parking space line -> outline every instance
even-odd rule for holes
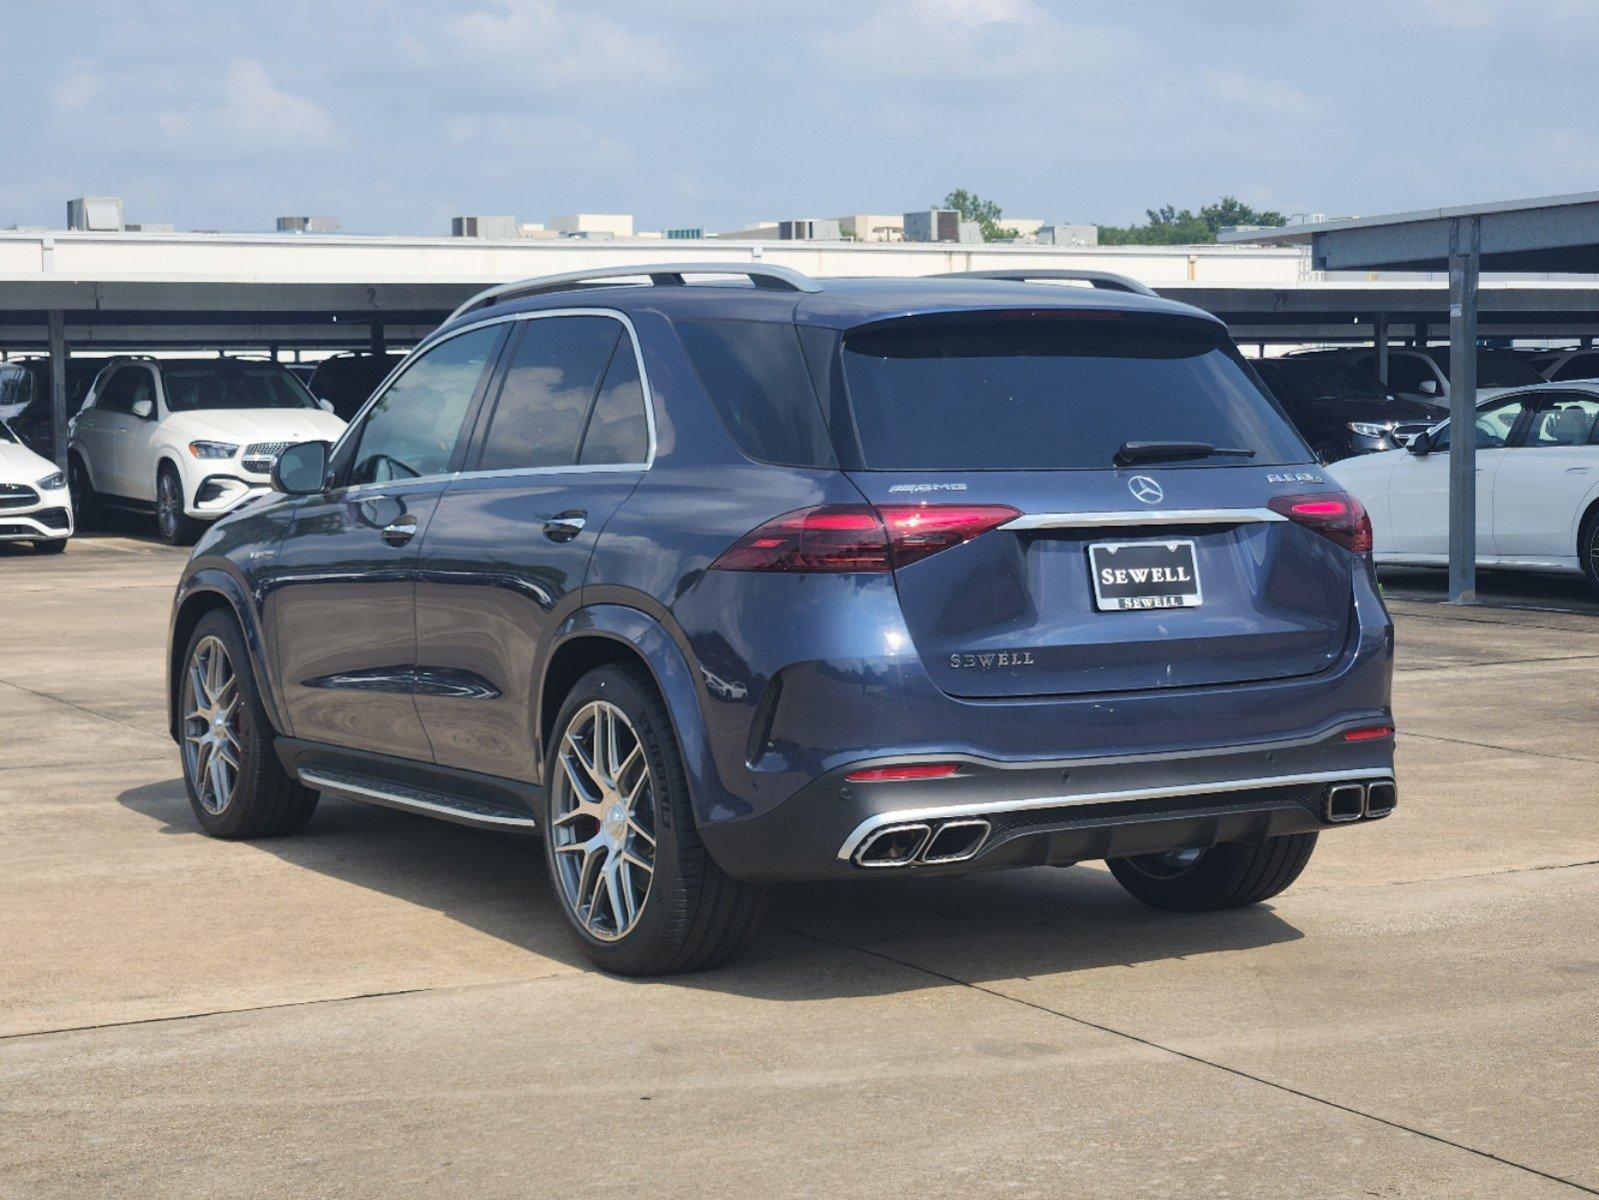
[[[34,697],[64,706],[89,716],[138,732],[147,736],[160,738],[166,740],[168,735],[164,732],[154,731],[114,716],[99,712],[72,701],[40,691],[12,681],[0,679],[0,686],[9,687]]]
[[[1409,730],[1401,730],[1396,737],[1436,741],[1538,758],[1585,763],[1590,764],[1599,763],[1599,758],[1513,747],[1440,735],[1419,733]]]
[[[836,948],[854,951],[928,976],[1119,1038],[1330,1108],[1566,1186],[1584,1194],[1599,1196],[1599,1190],[1573,1180],[1468,1144],[1252,1073],[1209,1058],[1171,1047],[1142,1036],[1094,1021],[1024,998],[877,950],[836,941],[786,927],[774,926],[799,937]]]

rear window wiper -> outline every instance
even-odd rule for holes
[[[1185,460],[1217,456],[1247,458],[1254,457],[1256,452],[1250,449],[1229,447],[1218,447],[1201,442],[1151,441],[1130,441],[1122,444],[1114,456],[1115,464],[1126,465],[1144,462]]]

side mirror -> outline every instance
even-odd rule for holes
[[[146,398],[135,401],[131,407],[132,414],[140,419],[146,420],[151,418],[154,413],[154,405],[152,400]]]
[[[1407,443],[1406,448],[1409,452],[1417,456],[1427,456],[1433,448],[1430,432],[1425,431],[1416,435]]]
[[[332,402],[326,398],[318,397],[315,401],[321,410],[328,413],[334,413],[336,410]]]
[[[1423,394],[1429,396],[1437,396],[1439,393],[1439,387],[1435,380],[1428,379],[1420,382],[1419,387],[1419,391]]]
[[[275,490],[291,496],[317,495],[324,489],[328,464],[329,444],[323,440],[292,445],[281,452],[274,463],[271,472],[271,481]]]

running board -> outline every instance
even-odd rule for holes
[[[535,833],[538,821],[531,815],[517,815],[441,793],[388,781],[376,781],[369,778],[320,768],[305,768],[298,771],[298,778],[306,787],[362,802],[433,817],[478,828]]]

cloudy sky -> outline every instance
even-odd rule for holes
[[[632,211],[643,228],[696,224],[730,230],[758,219],[904,211],[963,186],[999,200],[1010,216],[1123,224],[1164,201],[1192,207],[1229,191],[1258,206],[1340,215],[1599,188],[1594,51],[1599,5],[1588,0],[1277,0],[1098,0],[780,0],[608,0],[276,0],[272,3],[0,0],[0,224],[61,224],[71,195],[121,194],[129,221],[173,221],[179,228],[264,229],[278,213],[334,214],[349,231],[443,233],[455,213],[509,213],[530,221],[572,211]]]

